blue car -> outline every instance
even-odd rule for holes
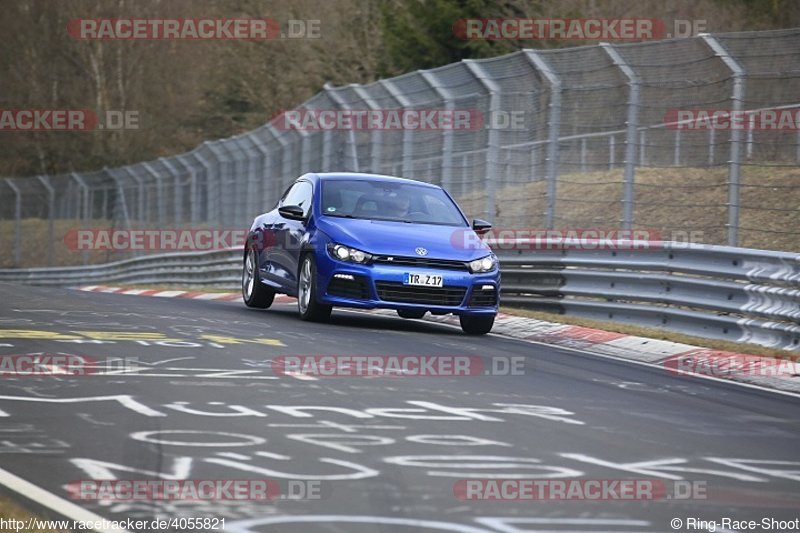
[[[358,173],[309,173],[298,178],[285,192],[274,209],[255,218],[249,232],[243,259],[242,293],[248,307],[268,308],[277,292],[297,297],[299,314],[302,320],[324,321],[328,319],[334,306],[368,309],[378,308],[393,309],[403,318],[419,319],[429,312],[436,315],[457,314],[463,331],[469,334],[486,334],[491,330],[498,308],[500,277],[498,259],[478,236],[491,228],[490,224],[479,219],[470,223],[449,194],[439,186],[404,178]]]

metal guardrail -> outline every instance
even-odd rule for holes
[[[598,243],[594,250],[591,242],[581,241],[580,248],[564,246],[562,241],[551,240],[491,242],[501,259],[503,282],[501,301],[504,305],[666,329],[686,334],[800,351],[800,254],[718,246],[665,242],[619,241]],[[56,286],[69,286],[113,283],[124,284],[168,284],[238,288],[241,269],[241,250],[161,254],[94,266],[59,268],[0,269],[0,282]]]
[[[503,279],[502,304],[602,320],[609,320],[665,329],[696,336],[742,342],[800,351],[800,254],[717,246],[651,241],[646,249],[618,246],[592,250],[563,248],[555,241],[536,243],[536,250],[524,251],[525,243],[517,243],[513,252],[500,252]]]
[[[113,283],[124,284],[172,284],[190,286],[238,287],[241,274],[241,262],[242,252],[238,250],[220,250],[208,252],[189,252],[158,254],[98,265],[52,268],[0,269],[0,282],[6,282],[50,286],[71,286]]]

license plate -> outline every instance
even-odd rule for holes
[[[441,275],[421,273],[404,273],[403,285],[423,286],[430,287],[443,287],[443,279]]]

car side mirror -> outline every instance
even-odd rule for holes
[[[281,216],[287,219],[294,220],[304,220],[305,216],[304,210],[302,207],[295,205],[287,205],[287,206],[278,207],[278,211]]]
[[[492,224],[484,220],[478,219],[474,219],[472,223],[472,228],[478,235],[482,235],[488,232],[492,228]]]

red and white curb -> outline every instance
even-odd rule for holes
[[[800,364],[796,358],[792,360],[716,350],[685,344],[572,325],[567,325],[504,313],[498,313],[492,333],[517,339],[567,348],[595,354],[660,366],[671,374],[676,375],[716,377],[781,390],[800,393]],[[76,290],[142,296],[187,298],[191,299],[233,301],[242,299],[240,293],[209,293],[192,291],[131,289],[95,285],[76,287]],[[452,325],[458,325],[459,319],[452,315],[435,316],[427,315],[425,320]],[[395,317],[396,313],[392,310],[376,309],[363,311],[374,314]],[[294,298],[278,294],[275,298],[275,303],[295,302]],[[735,366],[739,371],[730,371]]]
[[[214,293],[195,291],[167,290],[137,289],[133,289],[96,285],[75,287],[76,290],[92,292],[108,293],[141,296],[146,296],[168,298],[181,298],[205,300],[211,300],[232,301],[241,300],[242,297],[240,293]],[[283,303],[292,301],[295,299],[282,295],[277,295],[274,302]]]

